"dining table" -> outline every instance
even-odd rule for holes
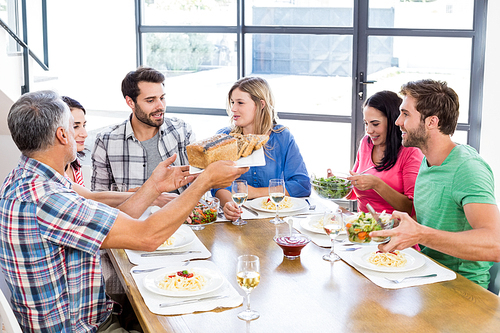
[[[150,312],[130,271],[134,266],[123,249],[108,249],[110,257],[144,332],[206,333],[211,332],[271,332],[275,333],[308,332],[498,332],[500,328],[500,297],[458,274],[452,280],[396,289],[383,288],[375,284],[344,260],[329,262],[321,258],[331,250],[327,247],[319,246],[312,242],[303,248],[299,258],[292,260],[284,258],[282,250],[272,238],[278,233],[286,232],[289,226],[285,223],[276,225],[269,222],[269,218],[248,219],[246,225],[236,226],[229,222],[218,222],[207,226],[202,230],[198,230],[194,233],[212,254],[207,260],[213,262],[222,274],[241,295],[245,295],[236,282],[236,267],[238,255],[253,254],[260,258],[260,282],[250,295],[252,309],[260,312],[260,317],[252,321],[241,320],[237,316],[246,306],[246,300],[239,306],[179,315],[158,315]]]

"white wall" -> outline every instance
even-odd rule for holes
[[[495,177],[496,200],[500,203],[500,151],[498,141],[500,119],[499,102],[498,96],[500,85],[497,80],[500,76],[500,45],[498,42],[500,39],[500,22],[498,18],[500,14],[500,1],[488,1],[488,9],[487,30],[486,45],[485,66],[482,119],[480,155],[488,162],[493,170]]]

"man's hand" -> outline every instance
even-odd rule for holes
[[[419,229],[421,226],[406,213],[397,211],[393,211],[392,218],[400,221],[398,227],[392,229],[379,231],[373,231],[370,233],[370,237],[385,237],[390,236],[391,240],[387,243],[378,245],[380,251],[386,252],[405,249],[419,243]]]
[[[170,166],[175,160],[178,154],[174,154],[174,155],[168,158],[157,166],[153,172],[150,178],[154,183],[158,192],[160,193],[165,192],[170,192],[188,184],[193,181],[195,177],[189,174],[189,166]]]
[[[208,188],[224,188],[230,186],[234,180],[250,169],[247,167],[235,167],[235,162],[231,161],[218,161],[208,165],[206,169],[200,174],[198,178],[203,178],[203,181],[207,182]]]

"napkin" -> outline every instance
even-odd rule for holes
[[[436,263],[421,253],[411,248],[410,249],[412,256],[420,256],[424,257],[425,263],[423,266],[417,269],[405,272],[380,272],[367,269],[360,267],[353,263],[351,256],[355,255],[356,251],[346,251],[340,250],[336,252],[342,259],[378,286],[388,289],[397,289],[446,281],[452,280],[456,278],[456,273]],[[418,279],[408,279],[400,283],[396,283],[386,280],[385,277],[395,279],[412,276],[425,275],[429,274],[437,274],[437,276]],[[368,246],[376,252],[378,249],[377,245],[372,245]]]
[[[178,255],[150,256],[152,257],[141,257],[141,254],[149,252],[124,249],[131,263],[138,265],[150,265],[161,264],[166,265],[173,262],[177,262],[189,259],[205,259],[211,256],[210,252],[194,233],[188,225],[182,225],[178,228],[189,234],[192,234],[194,238],[193,242],[185,246],[170,250],[156,251],[155,252],[177,252],[194,250],[195,251],[202,251],[199,253],[190,253]]]
[[[143,279],[150,273],[132,273],[136,269],[142,269],[149,266],[136,266],[131,269],[131,274],[134,279],[139,291],[142,296],[145,303],[151,312],[160,315],[174,315],[187,314],[199,311],[209,311],[218,308],[230,308],[240,306],[243,302],[243,298],[227,280],[224,276],[224,281],[221,287],[212,292],[198,296],[184,297],[171,297],[157,294],[147,289],[144,285]],[[227,295],[227,298],[211,300],[202,300],[198,302],[179,305],[168,307],[159,307],[160,303],[178,302],[178,301],[194,299],[202,297],[217,296],[220,295]],[[201,267],[220,272],[216,265],[212,262],[208,261],[199,261],[192,263],[185,268],[188,269],[192,266]],[[165,266],[171,265],[175,267],[182,265],[178,260],[176,263],[172,262]]]

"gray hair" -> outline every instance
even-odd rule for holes
[[[50,90],[27,93],[21,96],[10,109],[7,119],[10,132],[13,139],[19,150],[25,155],[29,157],[32,153],[45,150],[54,144],[56,131],[60,127],[69,130],[69,121],[71,114],[69,108],[62,100],[58,94]]]

